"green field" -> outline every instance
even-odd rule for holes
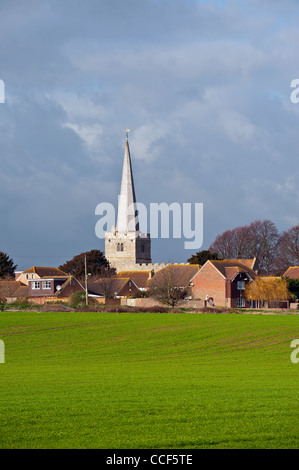
[[[0,338],[5,342],[5,363],[0,365],[0,411],[1,417],[0,448],[47,448],[163,449],[232,448],[299,448],[299,365],[291,362],[291,341],[299,336],[299,315],[249,315],[237,314],[67,313],[0,312]]]

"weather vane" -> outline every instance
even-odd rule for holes
[[[130,131],[131,130],[127,128],[126,131],[126,139],[128,142],[128,134]]]

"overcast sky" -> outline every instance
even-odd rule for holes
[[[99,217],[95,215],[95,207],[103,201],[116,205],[120,187],[126,128],[131,130],[129,137],[137,200],[148,206],[152,202],[204,203],[204,241],[201,249],[207,249],[217,235],[225,230],[260,219],[271,219],[281,232],[299,223],[299,105],[291,102],[291,81],[299,76],[299,13],[298,0],[48,0],[0,0],[0,79],[4,81],[6,102],[0,105],[0,212],[1,216],[0,251],[7,252],[22,270],[34,265],[56,266],[89,249],[104,249],[104,241],[96,237],[95,226]],[[152,240],[153,262],[185,262],[196,250],[184,250],[184,240]]]

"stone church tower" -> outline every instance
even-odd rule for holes
[[[142,234],[139,230],[138,212],[136,208],[136,200],[131,161],[129,145],[127,132],[125,147],[122,177],[121,188],[118,205],[118,211],[117,224],[116,228],[112,227],[111,232],[106,232],[105,237],[105,257],[109,262],[111,267],[114,267],[118,272],[123,271],[137,271],[152,270],[153,266],[151,263],[151,243],[150,234]]]

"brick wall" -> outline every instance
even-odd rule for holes
[[[204,301],[207,295],[213,298],[215,306],[229,306],[226,296],[226,281],[220,273],[216,269],[212,264],[207,262],[199,272],[195,276],[192,280],[193,285],[191,290],[192,294],[192,299],[200,299]]]

